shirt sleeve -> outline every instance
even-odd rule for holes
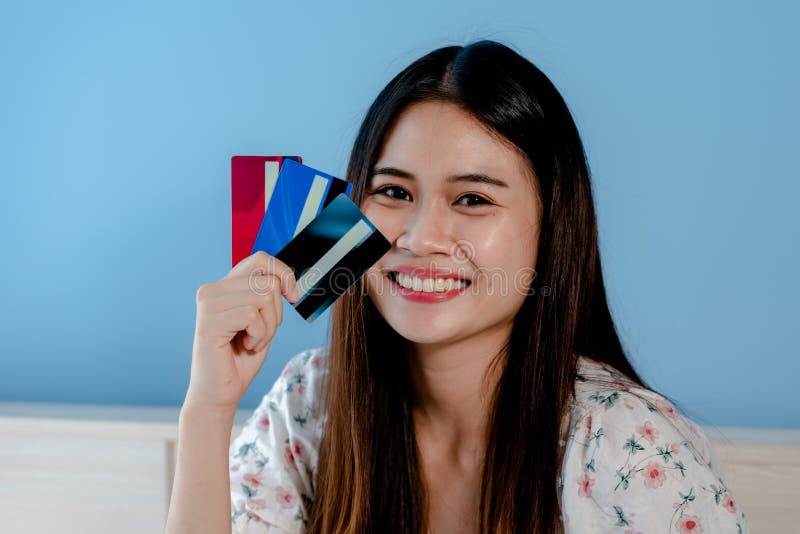
[[[649,390],[628,388],[593,392],[582,399],[582,410],[567,439],[560,489],[563,519],[567,533],[592,532],[631,534],[650,533],[708,534],[713,533],[750,533],[744,514],[723,480],[723,474],[707,436],[691,420],[676,411],[668,399]]]
[[[231,495],[231,518],[233,534],[279,534],[304,532],[307,526],[308,510],[313,497],[313,476],[316,471],[317,453],[322,427],[320,401],[326,370],[323,348],[305,350],[291,358],[269,392],[264,397],[230,445],[229,460]]]

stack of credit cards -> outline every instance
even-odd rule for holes
[[[326,310],[333,302],[359,279],[361,275],[391,248],[391,244],[376,228],[350,199],[352,184],[303,164],[298,156],[233,156],[231,162],[232,214],[232,266],[259,249],[277,258],[293,269],[301,298],[292,306],[310,323]]]

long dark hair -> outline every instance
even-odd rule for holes
[[[387,131],[402,110],[414,102],[437,101],[455,104],[514,145],[529,162],[543,206],[534,284],[515,318],[511,334],[502,352],[502,371],[492,401],[482,476],[479,522],[481,532],[553,532],[561,529],[557,485],[563,453],[561,425],[573,393],[579,353],[605,362],[645,386],[623,351],[607,303],[598,248],[596,219],[586,157],[576,125],[561,95],[545,74],[525,58],[503,44],[484,40],[467,45],[439,48],[412,63],[389,82],[370,107],[355,140],[347,172],[354,202],[360,204]],[[311,533],[421,532],[427,529],[427,501],[412,420],[410,379],[404,355],[406,341],[389,326],[368,298],[363,277],[334,304],[330,329],[330,359],[326,424],[322,439],[309,524]]]

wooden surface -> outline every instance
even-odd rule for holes
[[[730,444],[715,443],[715,449],[725,472],[725,479],[736,500],[746,513],[750,527],[754,533],[800,533],[800,445]]]
[[[174,470],[178,408],[107,407],[26,403],[0,403],[0,531],[18,534],[62,533],[71,534],[138,534],[163,532]],[[703,427],[713,441],[730,489],[739,505],[743,508],[754,533],[800,533],[800,439],[800,430]],[[244,410],[237,412],[232,437],[237,435],[251,411]]]

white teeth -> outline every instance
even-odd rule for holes
[[[406,288],[422,292],[441,292],[450,291],[457,288],[462,288],[468,286],[467,282],[450,278],[422,279],[402,273],[394,272],[395,278],[398,284]]]

